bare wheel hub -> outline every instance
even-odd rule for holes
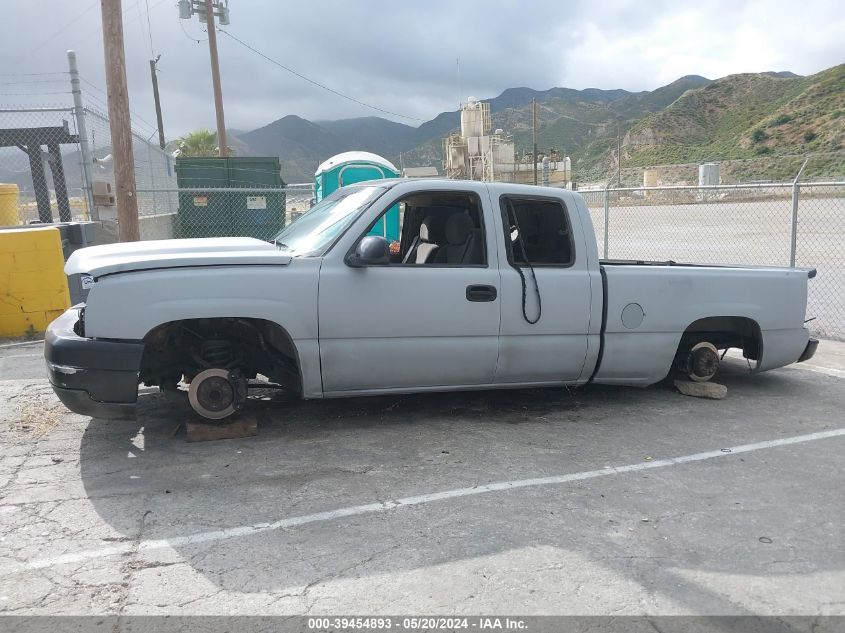
[[[688,375],[691,380],[698,382],[704,382],[709,380],[715,375],[718,370],[720,362],[719,354],[717,349],[712,343],[706,342],[702,342],[695,345],[690,352],[688,364]]]
[[[219,368],[212,368],[200,372],[191,382],[189,392],[189,402],[196,413],[208,419],[219,420],[232,415],[239,407],[236,387],[230,379],[230,374],[227,370]]]

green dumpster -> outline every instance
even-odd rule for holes
[[[248,189],[283,188],[285,184],[280,175],[280,163],[278,157],[176,158],[177,183],[179,188],[179,209],[176,220],[175,232],[177,236],[186,238],[232,236],[247,236],[265,240],[270,239],[285,226],[285,191],[248,191]]]

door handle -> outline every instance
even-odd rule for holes
[[[488,285],[469,285],[466,289],[466,300],[473,302],[485,302],[494,301],[497,297],[497,290],[494,286]]]

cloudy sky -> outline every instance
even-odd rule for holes
[[[408,0],[384,3],[356,0],[230,0],[231,25],[223,28],[273,59],[336,90],[399,115],[387,117],[414,125],[456,105],[469,94],[485,98],[515,86],[651,90],[688,73],[714,78],[734,73],[779,70],[810,74],[845,61],[845,13],[840,0],[769,0],[647,1],[542,1]],[[4,18],[0,23],[0,104],[63,105],[69,100],[67,78],[59,74],[66,70],[66,49],[77,50],[84,90],[95,105],[106,100],[99,0],[3,0]],[[180,22],[174,0],[123,0],[126,55],[133,122],[142,130],[154,130],[149,64],[150,54],[160,55],[160,82],[166,134],[169,138],[198,127],[215,127],[206,35],[196,18]],[[291,113],[315,120],[382,114],[318,88],[266,61],[225,34],[218,35],[227,128],[252,129]]]

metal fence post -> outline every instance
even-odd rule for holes
[[[800,187],[796,181],[792,188],[792,210],[791,233],[790,263],[790,267],[795,267],[796,263],[797,239],[797,231]]]
[[[74,111],[78,136],[82,166],[82,174],[86,196],[86,201],[90,219],[99,220],[99,212],[93,203],[93,192],[90,172],[93,162],[88,141],[87,129],[84,109],[82,99],[80,81],[75,51],[69,50],[67,54],[74,106]]]
[[[604,259],[608,259],[609,245],[608,233],[609,229],[609,190],[607,187],[604,191],[604,244],[603,255]]]
[[[796,263],[797,239],[798,218],[799,208],[799,195],[800,189],[799,180],[801,175],[809,160],[807,157],[802,164],[793,181],[792,192],[792,211],[791,234],[790,259],[790,267],[795,267]]]

